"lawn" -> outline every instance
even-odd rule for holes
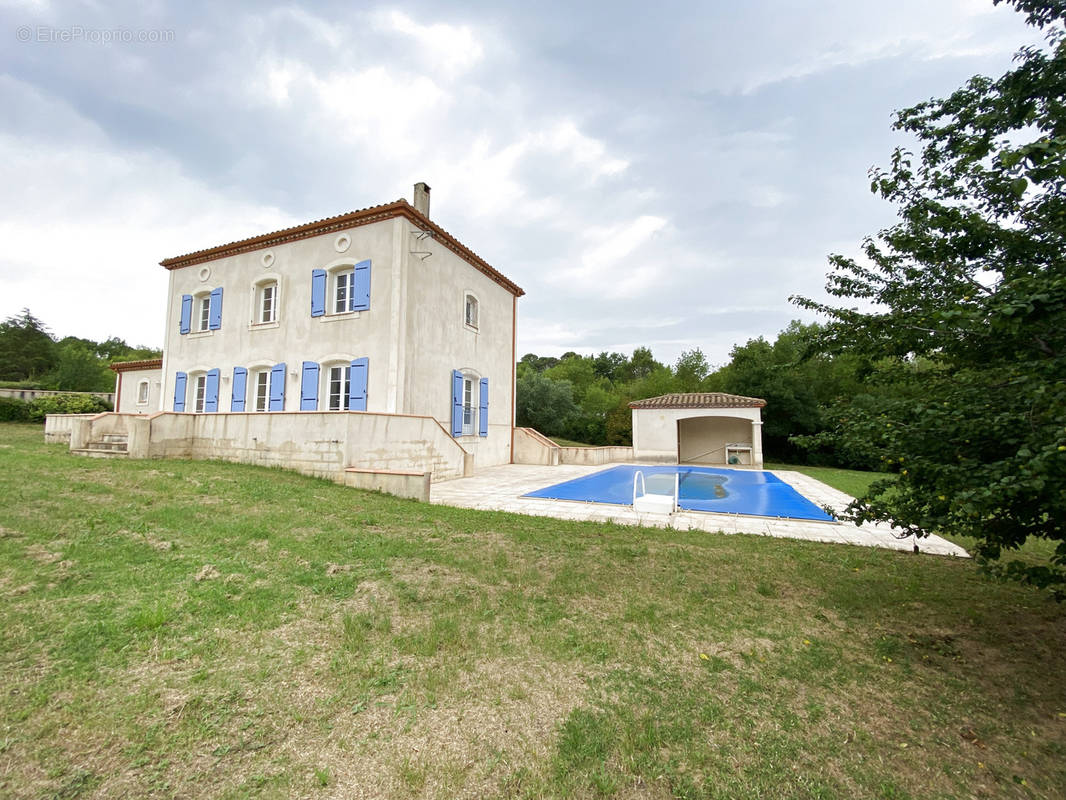
[[[1061,798],[1066,781],[1066,686],[1066,610],[1033,589],[986,581],[967,560],[786,540],[583,523],[432,506],[354,490],[283,471],[211,462],[82,460],[44,442],[40,427],[0,424],[0,675],[0,796],[7,798],[172,797]]]
[[[828,467],[811,466],[769,462],[764,465],[767,470],[787,470],[796,471],[820,481],[854,497],[860,497],[874,481],[882,479],[895,479],[894,475],[886,473],[869,472]]]
[[[598,445],[593,445],[586,443],[567,439],[560,437],[550,437],[553,442],[561,447],[575,447],[588,448],[595,447]]]

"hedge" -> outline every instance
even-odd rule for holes
[[[43,422],[47,414],[69,414],[98,413],[111,410],[110,404],[90,394],[69,394],[67,395],[45,395],[28,402],[13,398],[0,398],[0,421],[20,421]]]

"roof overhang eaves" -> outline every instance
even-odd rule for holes
[[[329,233],[349,229],[398,217],[405,218],[422,229],[431,231],[436,240],[517,297],[524,296],[524,290],[493,267],[449,233],[413,207],[404,198],[391,203],[360,210],[217,246],[162,260],[159,264],[169,270],[177,269]]]
[[[109,365],[109,369],[118,372],[147,369],[162,369],[162,359],[149,359],[145,360],[128,362],[116,362]]]

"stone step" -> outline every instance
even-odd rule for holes
[[[111,434],[103,434],[101,441],[105,443],[128,443],[128,434],[122,433],[113,433]]]
[[[90,442],[86,445],[86,449],[105,451],[120,451],[124,452],[128,450],[128,442],[124,441],[96,441]]]
[[[95,458],[105,458],[128,457],[128,451],[124,449],[98,449],[91,447],[80,449],[73,449],[69,452],[78,455]]]

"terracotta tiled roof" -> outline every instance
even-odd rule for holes
[[[733,408],[766,407],[766,401],[762,399],[724,393],[713,392],[709,393],[676,393],[663,395],[633,402],[628,405],[632,409],[660,408],[664,409],[679,408]]]
[[[340,231],[397,217],[405,217],[420,229],[430,231],[434,239],[455,253],[516,296],[524,296],[524,291],[450,234],[416,209],[403,198],[391,203],[371,207],[236,241],[162,260],[159,264],[171,270],[282,244],[336,231]]]
[[[120,362],[115,362],[110,365],[110,369],[117,372],[122,372],[131,370],[150,369],[162,368],[162,358],[157,359],[152,359],[136,361]]]

